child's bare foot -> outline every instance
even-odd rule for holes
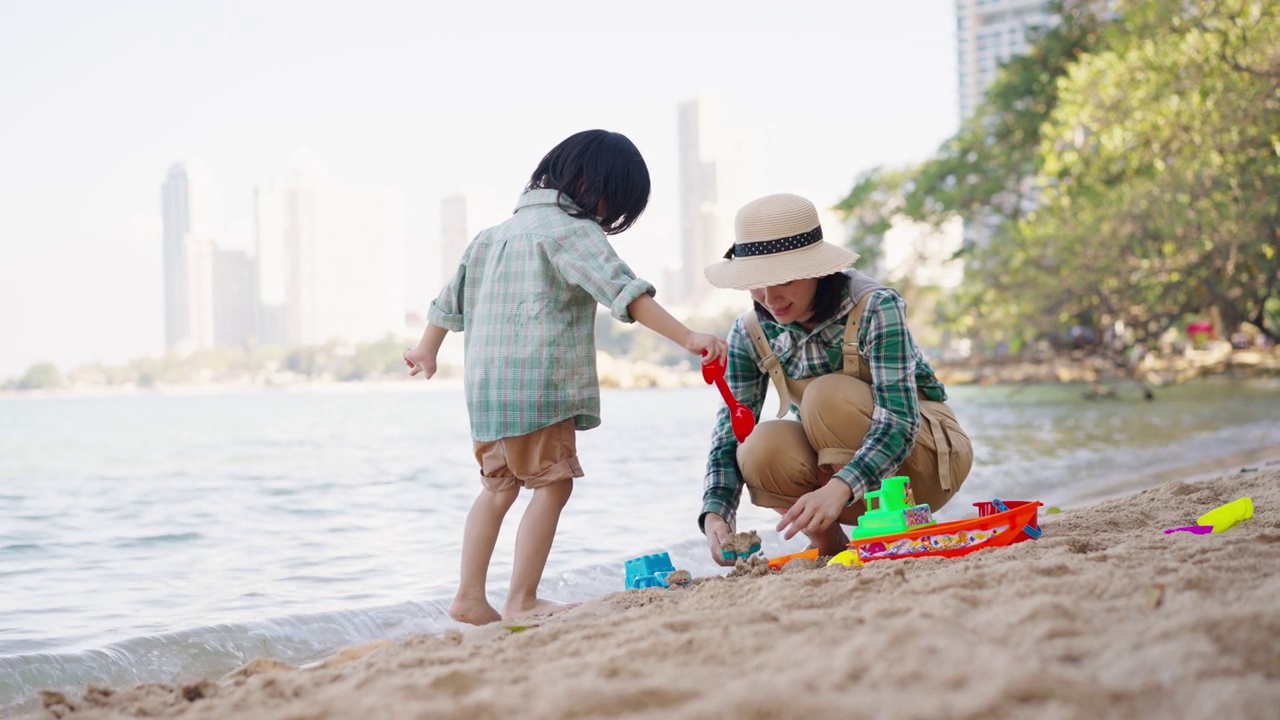
[[[454,599],[447,610],[451,618],[458,622],[474,625],[480,625],[500,621],[502,617],[488,602],[483,596],[478,597],[466,596],[459,594]]]
[[[538,615],[549,615],[566,611],[578,607],[581,603],[563,603],[539,598],[535,598],[533,603],[527,606],[515,607],[509,606],[505,608],[501,619],[505,621],[515,620]]]

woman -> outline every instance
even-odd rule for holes
[[[730,332],[726,379],[733,394],[759,418],[770,382],[779,394],[778,419],[793,409],[799,418],[760,422],[740,446],[733,436],[727,407],[720,410],[708,462],[700,523],[715,562],[729,566],[719,550],[732,532],[744,484],[753,504],[783,513],[777,528],[787,539],[802,531],[823,556],[837,553],[848,544],[840,524],[852,525],[865,509],[864,495],[892,475],[908,475],[916,501],[937,510],[952,498],[973,464],[971,444],[947,404],[945,389],[915,344],[907,327],[904,301],[898,293],[849,267],[859,256],[824,240],[815,206],[803,197],[780,193],[745,204],[735,218],[735,244],[721,261],[706,268],[705,276],[716,287],[749,290],[755,308],[738,319]]]

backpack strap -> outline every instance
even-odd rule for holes
[[[753,342],[761,358],[761,366],[769,376],[779,397],[779,406],[776,417],[781,418],[785,416],[790,409],[791,401],[790,394],[786,382],[786,377],[781,365],[781,361],[771,347],[757,317],[756,313],[754,309],[746,312],[742,317],[748,335]]]

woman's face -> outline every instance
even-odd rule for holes
[[[804,324],[813,316],[813,303],[818,283],[818,278],[807,278],[749,291],[753,299],[765,307],[778,323],[799,323]]]

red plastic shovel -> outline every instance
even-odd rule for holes
[[[753,414],[748,408],[737,401],[731,393],[724,378],[726,368],[725,361],[722,357],[711,363],[703,363],[702,372],[705,382],[709,384],[715,384],[725,401],[729,409],[732,429],[736,438],[739,443],[743,442],[755,426],[755,419]]]

